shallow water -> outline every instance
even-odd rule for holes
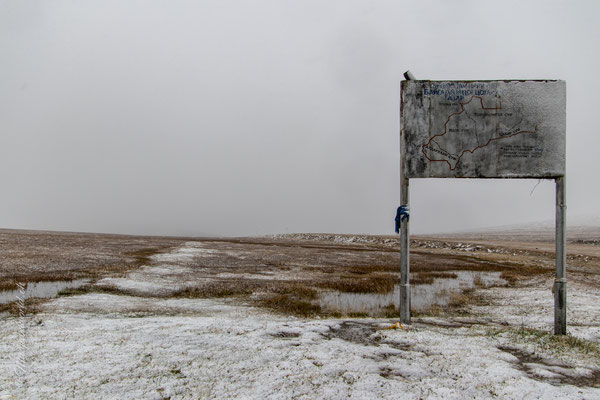
[[[0,304],[4,304],[16,301],[20,298],[24,299],[33,298],[49,298],[56,297],[61,290],[81,287],[90,281],[86,279],[78,279],[80,280],[64,281],[32,282],[27,284],[23,292],[19,290],[0,291]]]
[[[411,309],[418,311],[424,310],[433,305],[443,306],[448,304],[453,293],[459,293],[464,290],[475,287],[475,282],[479,281],[480,285],[487,286],[504,284],[507,282],[500,277],[501,272],[455,271],[451,271],[456,274],[458,278],[435,278],[433,284],[423,285],[411,285]],[[335,311],[347,313],[366,313],[370,315],[380,314],[386,308],[393,304],[396,310],[399,306],[400,286],[396,285],[393,291],[383,294],[361,293],[348,293],[336,291],[328,291],[321,293],[318,302],[322,309],[328,311]]]

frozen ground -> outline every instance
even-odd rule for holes
[[[254,306],[252,297],[206,298],[169,298],[169,293],[210,280],[227,279],[237,271],[246,280],[304,279],[304,269],[284,268],[280,271],[268,266],[252,269],[255,244],[245,245],[187,241],[149,258],[147,264],[120,276],[103,277],[95,283],[96,287],[110,287],[114,293],[95,291],[54,299],[42,304],[36,314],[2,316],[0,334],[0,399],[320,399],[398,399],[600,399],[600,297],[595,279],[586,279],[581,266],[569,286],[568,320],[571,337],[560,339],[548,334],[552,326],[552,305],[551,280],[539,277],[515,286],[477,289],[477,294],[487,299],[462,309],[460,313],[424,314],[402,329],[386,329],[397,321],[387,318],[300,318],[276,313]],[[377,258],[363,249],[353,254],[348,248],[327,248],[326,242],[375,246],[366,238],[319,238],[319,247],[292,248],[277,262],[314,268],[318,261],[307,254],[320,252],[325,265],[327,255]],[[270,260],[287,250],[266,248],[259,254],[272,251]],[[454,246],[449,251],[463,254],[465,246]],[[208,274],[196,272],[198,259]]]
[[[98,294],[56,299],[48,304],[45,312],[30,317],[5,319],[2,330],[0,379],[2,398],[171,399],[221,398],[276,399],[354,398],[459,399],[469,398],[560,399],[600,398],[600,389],[592,387],[598,359],[570,352],[554,354],[540,344],[505,329],[496,331],[488,325],[469,325],[445,319],[424,318],[408,329],[386,330],[390,320],[339,320],[335,319],[309,320],[278,316],[259,310],[207,299],[150,301],[146,298]],[[12,370],[20,359],[24,371]],[[521,360],[520,354],[537,354]],[[24,342],[25,354],[19,345]]]

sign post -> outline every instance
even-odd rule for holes
[[[566,335],[566,298],[567,294],[566,283],[566,237],[565,233],[566,229],[566,202],[565,179],[563,176],[556,179],[556,236],[555,241],[556,263],[556,277],[554,287],[555,312],[554,313],[554,331],[555,335]]]
[[[400,322],[404,324],[410,324],[411,320],[410,311],[411,303],[410,280],[410,266],[409,257],[410,247],[409,224],[409,218],[407,217],[403,222],[401,219],[400,231],[401,263],[400,286]],[[409,179],[407,178],[401,173],[401,185],[400,200],[402,205],[408,207],[409,205]]]
[[[399,215],[400,221],[400,249],[401,263],[400,286],[400,322],[404,324],[410,324],[411,320],[411,315],[410,311],[411,307],[410,272],[410,242],[409,219],[409,213],[403,222],[402,215]],[[405,174],[401,166],[400,181],[400,203],[404,208],[409,210],[409,179]],[[415,80],[414,76],[409,70],[404,73],[405,80]],[[401,164],[404,164],[405,154],[405,146],[401,144]]]
[[[408,71],[401,85],[401,197],[401,203],[408,211],[409,197],[409,178],[515,178],[554,179],[556,183],[556,278],[554,286],[555,304],[555,334],[566,334],[566,308],[565,167],[566,105],[566,82],[557,80],[437,81],[416,80]],[[401,225],[401,263],[400,306],[401,322],[410,323],[409,236],[408,217]]]

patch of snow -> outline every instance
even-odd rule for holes
[[[164,280],[158,281],[141,280],[129,278],[114,278],[110,277],[108,278],[103,278],[96,283],[96,286],[101,287],[113,287],[122,291],[129,292],[136,292],[142,294],[163,294],[177,288],[181,284],[177,283],[175,287],[169,282]]]
[[[159,263],[162,262],[173,263],[192,260],[197,257],[211,257],[218,253],[218,250],[204,247],[206,244],[199,242],[186,242],[179,248],[168,253],[164,253],[156,254],[151,257],[152,260]]]

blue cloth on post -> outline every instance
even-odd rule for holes
[[[400,205],[402,206],[398,207],[397,212],[395,219],[395,231],[396,233],[400,233],[400,228],[402,221],[406,220],[408,223],[409,217],[409,206],[407,205]]]

